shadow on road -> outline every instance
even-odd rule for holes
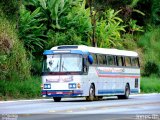
[[[93,101],[88,101],[84,98],[77,99],[77,98],[74,99],[73,97],[72,100],[67,99],[69,100],[66,99],[68,98],[62,98],[61,102],[65,102],[63,103],[68,102],[96,102],[103,101],[107,101],[120,100],[116,97],[113,98],[112,96],[112,98],[108,97],[106,97],[101,100],[99,100],[95,101],[97,100]],[[54,101],[55,100],[51,101],[54,102]]]
[[[131,97],[128,99],[119,99],[115,96],[109,96],[107,97],[103,97],[103,99],[102,100],[88,101],[83,97],[81,98],[82,97],[78,98],[62,98],[61,102],[59,103],[65,102],[63,103],[72,102],[94,102],[107,101],[116,101],[114,100],[121,101],[135,99],[132,97],[131,99]],[[48,101],[50,102],[54,102],[54,100],[52,101]],[[60,102],[56,102],[54,103],[58,103]]]

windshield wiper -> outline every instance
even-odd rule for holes
[[[62,67],[62,72],[64,68],[65,71],[67,71],[66,67],[64,67],[64,62],[63,60]]]
[[[59,65],[59,61],[58,60],[56,67],[52,70],[55,71],[57,68],[58,70]]]

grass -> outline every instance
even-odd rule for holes
[[[153,76],[149,77],[142,77],[141,80],[141,93],[160,93],[160,78]]]
[[[37,77],[31,77],[30,79],[21,81],[19,80],[8,81],[0,80],[0,100],[18,99],[22,99],[37,98],[41,96],[41,86],[40,88],[41,82],[41,78],[36,76]]]

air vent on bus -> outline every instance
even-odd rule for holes
[[[79,47],[77,46],[60,46],[56,49],[77,49]]]

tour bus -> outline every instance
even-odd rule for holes
[[[43,62],[42,79],[42,97],[53,97],[54,101],[57,102],[61,101],[61,98],[68,97],[85,97],[89,101],[97,100],[101,100],[103,96],[113,95],[118,97],[118,99],[128,99],[130,94],[140,93],[140,67],[139,58],[137,53],[133,51],[120,50],[116,49],[111,49],[92,47],[87,46],[83,45],[63,45],[54,47],[49,50],[45,50],[43,54],[44,58]]]

